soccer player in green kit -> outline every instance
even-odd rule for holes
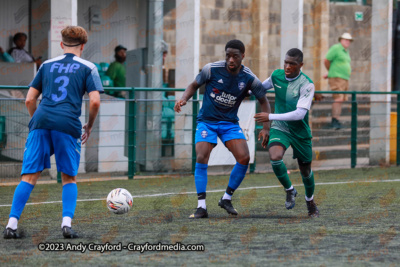
[[[301,70],[303,63],[303,55],[302,51],[296,48],[292,48],[286,54],[284,62],[284,69],[276,69],[269,78],[262,83],[266,90],[274,88],[275,92],[275,113],[273,114],[262,112],[255,115],[256,122],[265,122],[272,121],[269,139],[267,138],[267,134],[263,129],[259,135],[259,141],[262,137],[262,147],[267,146],[270,156],[272,167],[275,174],[285,189],[286,193],[286,197],[285,208],[292,209],[295,205],[295,198],[297,195],[297,191],[292,185],[288,175],[286,167],[282,160],[286,150],[291,145],[294,152],[293,158],[297,158],[305,189],[305,198],[308,210],[309,217],[319,217],[319,211],[314,201],[314,175],[311,169],[312,153],[311,131],[308,122],[308,110],[310,109],[315,89],[313,82]]]

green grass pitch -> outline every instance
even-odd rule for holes
[[[301,178],[299,172],[292,172],[290,176],[299,193],[294,210],[286,210],[284,206],[285,193],[272,173],[247,175],[239,190],[234,193],[233,204],[240,214],[233,218],[217,205],[228,182],[229,176],[209,176],[208,181],[207,207],[210,219],[188,220],[197,204],[193,177],[173,177],[115,181],[78,183],[78,200],[105,199],[110,190],[119,187],[126,188],[135,197],[133,207],[129,213],[122,215],[114,215],[107,211],[105,200],[78,201],[73,227],[82,237],[75,240],[64,240],[60,229],[61,219],[61,184],[39,184],[35,188],[28,203],[57,202],[53,203],[26,206],[19,223],[19,228],[26,236],[20,240],[0,240],[0,266],[20,265],[45,266],[85,266],[164,265],[185,266],[193,265],[266,266],[288,265],[299,266],[395,266],[400,263],[400,168],[377,168],[322,171],[315,172],[316,187],[315,198],[320,210],[320,218],[308,219]],[[78,252],[68,251],[45,252],[38,249],[38,244],[47,242],[85,244],[93,243],[100,244],[158,243],[169,244],[204,244],[205,252],[162,252],[148,251],[143,253],[124,250],[102,253],[95,251]],[[3,230],[8,219],[11,204],[15,186],[9,187],[2,186],[0,191],[0,225]]]

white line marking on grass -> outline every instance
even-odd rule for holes
[[[357,181],[335,182],[317,183],[314,185],[330,185],[339,184],[362,183],[366,183],[389,182],[400,182],[400,179],[395,179],[391,180],[387,180]],[[182,192],[180,193],[167,193],[153,194],[133,196],[133,198],[141,198],[154,197],[174,195],[193,194],[197,194],[197,192]],[[272,186],[267,186],[253,187],[239,188],[236,190],[242,190],[261,189],[278,188],[283,187],[280,185],[276,185]],[[36,205],[47,204],[62,203],[62,201],[50,201],[48,202],[27,203],[26,205]],[[87,199],[77,200],[77,202],[81,202],[100,201],[106,200],[106,198],[101,198],[97,199]],[[221,192],[225,192],[227,190],[225,189],[220,189],[218,190],[208,190],[207,193]],[[13,205],[9,204],[5,204],[7,205],[0,205],[0,207],[10,207]],[[301,186],[304,184],[296,184],[292,186]]]

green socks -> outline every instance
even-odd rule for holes
[[[315,187],[314,179],[314,175],[312,171],[311,171],[310,175],[307,177],[302,176],[302,179],[304,184],[306,197],[309,198],[311,198],[313,195]]]
[[[282,185],[283,185],[285,189],[289,189],[292,185],[288,175],[287,173],[287,169],[284,163],[283,164],[283,160],[277,161],[273,161],[271,160],[272,167],[275,174],[279,180]],[[304,181],[304,178],[303,179]]]
[[[288,175],[287,173],[287,169],[285,165],[282,160],[278,161],[271,161],[272,167],[275,174],[285,189],[289,189],[292,185]],[[303,183],[305,188],[305,193],[307,198],[311,198],[313,196],[315,187],[314,179],[314,175],[312,171],[311,171],[310,175],[307,177],[302,176]]]

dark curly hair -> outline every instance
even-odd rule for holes
[[[231,40],[228,42],[227,43],[225,47],[225,51],[229,48],[238,49],[243,55],[245,52],[245,47],[242,41],[234,39],[235,40]]]

